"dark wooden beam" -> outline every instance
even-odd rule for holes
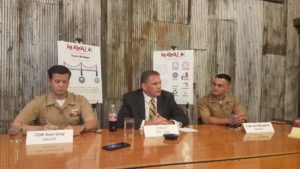
[[[294,21],[294,25],[297,29],[299,34],[300,34],[300,18],[295,18]]]
[[[277,3],[283,3],[285,1],[283,0],[264,0],[262,1],[267,1]]]
[[[300,18],[295,18],[294,21],[294,25],[297,29],[298,30],[299,38],[300,40]],[[299,105],[298,112],[298,117],[300,117],[300,100],[299,98],[299,102],[298,107]],[[299,92],[298,96],[300,97],[300,85],[299,88]],[[300,68],[299,70],[299,75],[300,73]],[[300,81],[299,82],[300,84]]]

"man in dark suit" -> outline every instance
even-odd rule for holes
[[[172,93],[165,91],[161,89],[161,82],[160,75],[157,71],[149,70],[142,73],[140,81],[141,88],[132,92],[124,93],[123,100],[123,104],[120,109],[118,115],[118,128],[124,128],[124,119],[127,117],[131,117],[135,119],[135,129],[142,129],[144,125],[172,124],[174,124],[179,127],[188,125],[189,121],[183,110],[179,107],[175,101]]]

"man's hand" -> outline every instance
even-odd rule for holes
[[[14,120],[11,125],[10,129],[8,130],[8,134],[13,135],[17,135],[21,129],[21,132],[23,127],[23,122],[18,120]]]
[[[300,127],[300,119],[296,119],[294,122],[294,126]]]
[[[146,120],[144,125],[163,125],[174,124],[174,122],[172,121],[170,121],[166,119],[159,115],[158,115],[153,118],[147,121]]]
[[[247,119],[245,115],[240,113],[236,113],[238,114],[232,114],[229,119],[231,125],[239,124],[244,123],[245,123]]]

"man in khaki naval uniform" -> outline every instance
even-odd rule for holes
[[[23,109],[17,116],[13,123],[9,133],[13,135],[17,133],[16,128],[22,128],[24,134],[27,131],[45,130],[66,129],[73,129],[74,136],[86,131],[96,129],[97,125],[97,120],[91,106],[85,97],[71,93],[67,92],[68,87],[71,74],[70,70],[66,67],[61,65],[54,65],[48,70],[48,74],[49,78],[48,82],[52,90],[47,94],[37,97],[26,105]]]
[[[246,122],[246,113],[243,107],[236,98],[228,94],[230,87],[231,79],[229,75],[225,74],[219,74],[214,77],[211,90],[211,93],[205,96],[198,100],[198,113],[204,123],[209,124],[228,124],[233,125],[240,124]]]

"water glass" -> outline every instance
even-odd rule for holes
[[[134,137],[135,123],[134,118],[125,118],[124,123],[124,136],[130,138]]]
[[[9,128],[8,132],[10,136],[10,142],[17,143],[22,143],[23,132],[22,127],[22,123],[17,121],[13,123],[11,123],[11,127]]]

